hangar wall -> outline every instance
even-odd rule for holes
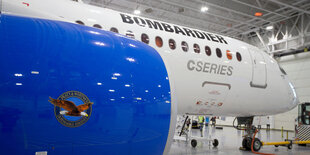
[[[306,102],[310,102],[310,52],[307,52],[303,53],[293,55],[285,56],[276,59],[279,63],[287,73],[289,78],[295,87],[300,103]],[[276,115],[275,116],[275,128],[279,128],[284,127],[284,129],[294,130],[294,124],[298,114],[298,109],[296,106],[296,108],[288,112],[282,114]]]

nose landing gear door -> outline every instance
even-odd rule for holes
[[[267,80],[266,63],[263,54],[259,51],[255,49],[249,49],[249,52],[251,56],[252,60],[252,79],[250,83],[250,86],[253,87],[261,88],[265,89],[267,86]]]

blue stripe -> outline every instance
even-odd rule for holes
[[[162,154],[167,140],[170,122],[171,102],[169,81],[166,69],[162,59],[156,50],[138,41],[132,40],[113,33],[69,23],[38,19],[11,16],[2,14],[0,26],[0,144],[0,154],[33,154],[38,151],[48,151],[49,154]],[[57,120],[54,111],[54,106],[48,101],[50,97],[57,98],[66,91],[77,91],[86,95],[93,104],[89,120],[84,124],[78,127],[66,127]]]

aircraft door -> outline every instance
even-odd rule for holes
[[[249,49],[251,57],[252,57],[252,79],[250,83],[251,87],[266,88],[267,86],[266,79],[267,81],[266,64],[264,57],[262,53],[254,49]]]

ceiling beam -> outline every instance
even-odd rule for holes
[[[223,26],[223,25],[196,18],[192,16],[187,16],[183,14],[179,14],[171,11],[156,7],[151,6],[147,4],[141,3],[139,3],[140,8],[141,6],[145,8],[151,8],[160,12],[163,12],[169,14],[173,14],[176,16],[182,16],[189,19],[189,20],[194,21],[196,22],[194,23],[200,23],[200,25],[213,25],[217,27],[225,28],[228,26]],[[181,21],[178,22],[180,23],[179,25],[185,26],[198,29],[203,29],[203,30],[207,29],[210,33],[210,31],[217,33],[219,33],[219,32],[205,28],[201,27],[203,26],[184,25],[184,22],[183,25]],[[91,1],[90,5],[91,4],[94,4],[98,6],[104,7],[102,3]],[[154,19],[154,16],[149,15],[145,14],[140,15],[144,17]],[[130,8],[126,7],[128,11],[127,13],[132,14],[133,8]],[[122,1],[124,2],[122,3],[131,3],[130,1],[124,0],[119,0],[116,2]],[[157,17],[157,20],[164,21],[164,19],[162,18]],[[240,30],[235,29],[236,31],[241,32]],[[114,8],[115,10],[119,10],[120,9]],[[112,2],[109,6],[111,7]],[[168,22],[172,22],[170,21],[165,21]],[[120,5],[117,6],[120,7]],[[125,11],[123,10],[122,10],[123,12]],[[116,5],[118,4],[113,4]],[[113,1],[115,2],[117,1]],[[122,7],[124,7],[123,5]],[[222,34],[221,32],[220,34]]]
[[[284,3],[277,0],[268,0],[270,1],[277,4],[291,8],[296,10],[297,11],[304,12],[302,13],[310,14],[310,11],[305,10],[294,6],[289,4]]]
[[[254,15],[250,15],[246,13],[239,11],[224,7],[217,4],[212,3],[210,2],[206,2],[206,4],[211,6],[219,8],[225,10],[232,12],[236,14],[237,14],[248,17],[248,18],[253,19],[253,18],[255,19],[262,20],[266,22],[273,22],[262,18],[255,17]],[[199,0],[195,0],[197,3],[197,1],[201,2]]]
[[[208,24],[224,28],[227,28],[228,26],[208,21],[205,20],[205,19],[195,16],[190,16],[178,13],[176,13],[172,11],[156,7],[156,8],[152,6],[151,7],[148,3],[144,2],[140,2],[139,5],[147,8],[151,8],[156,9],[163,12],[170,14],[174,14],[178,16],[182,16],[184,17],[191,18],[191,20],[193,20],[200,21],[195,23],[208,23]],[[242,30],[237,29],[233,28],[234,31],[238,32],[242,32]],[[125,1],[127,0],[123,0],[121,1]]]
[[[304,13],[298,13],[298,14],[291,16],[286,16],[286,17],[279,20],[274,21],[269,24],[275,24],[281,21],[284,21],[289,19],[300,15]],[[241,34],[245,35],[248,34],[248,33],[257,31],[259,29],[253,29],[246,31]],[[274,11],[277,12],[286,8],[289,8],[286,6],[283,7],[276,10]],[[304,2],[304,0],[300,0],[300,1],[293,3],[293,5],[296,5],[302,2]],[[220,32],[223,33],[227,31],[228,30],[230,29],[226,29]],[[237,24],[239,25],[235,25],[235,26],[239,26],[243,24]],[[270,13],[265,14],[268,15],[272,13]],[[262,28],[264,27],[259,27]]]
[[[210,12],[206,12],[207,15],[209,15],[224,19],[228,21],[241,23],[247,25],[256,27],[258,26],[250,23],[235,19],[229,18],[229,17],[216,14]],[[163,3],[169,4],[170,5],[174,5],[174,6],[186,8],[192,11],[197,12],[202,14],[202,15],[205,13],[201,13],[202,12],[198,9],[200,8],[195,8],[183,5],[182,4],[169,1],[159,0],[160,1]]]
[[[231,0],[240,4],[246,5],[246,6],[261,10],[274,14],[282,17],[286,17],[286,16],[272,11],[262,8],[258,7],[254,5],[250,4],[237,0]]]

